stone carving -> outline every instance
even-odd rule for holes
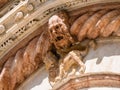
[[[17,12],[16,16],[15,17],[15,21],[18,21],[24,17],[23,12]]]
[[[39,67],[40,67],[43,61],[42,61],[46,54],[50,46],[50,44],[49,39],[45,39],[48,38],[49,38],[49,34],[46,33],[48,32],[43,32],[41,36],[39,38],[39,36],[35,38],[25,47],[17,51],[16,55],[7,60],[7,61],[3,67],[3,68],[0,75],[0,89],[3,90],[13,90],[21,83],[32,73]]]
[[[58,74],[58,70],[55,68],[56,66],[56,64],[57,63],[57,68],[58,66],[58,61],[60,57],[61,59],[61,55],[62,53],[57,52],[62,50],[61,49],[67,48],[70,47],[70,46],[74,41],[69,32],[69,26],[70,28],[68,21],[68,16],[66,12],[62,11],[58,13],[57,14],[52,16],[49,20],[49,24],[48,22],[49,26],[48,25],[49,30],[48,31],[50,35],[50,40],[51,44],[53,44],[54,53],[53,51],[54,54],[55,52],[56,58],[54,58],[54,59],[52,58],[56,63],[53,64],[49,66],[49,79],[51,84],[53,85],[54,81],[55,83],[55,78]],[[48,60],[47,61],[46,59],[47,63],[49,63]],[[49,58],[47,59],[51,59],[51,58]],[[55,71],[57,70],[57,72]]]
[[[120,16],[120,10],[118,9],[114,9],[116,10],[102,10],[98,11],[95,13],[92,12],[91,14],[91,12],[83,15],[76,20],[71,27],[70,31],[72,35],[73,35],[78,38],[79,41],[81,41],[85,39],[86,38],[90,39],[94,39],[98,37],[107,37],[111,35],[114,35],[119,36],[118,33],[120,28],[120,23],[119,25],[120,19],[119,20]],[[115,34],[116,32],[117,34]]]
[[[3,34],[5,31],[5,26],[4,25],[0,25],[0,34]]]
[[[95,47],[94,43],[88,43],[84,46],[82,46],[82,42],[79,43],[81,44],[76,44],[76,42],[85,40],[86,38],[91,39],[96,39],[98,36],[103,37],[107,37],[111,35],[115,35],[119,36],[120,18],[119,14],[120,12],[119,10],[100,10],[96,12],[88,12],[79,17],[73,24],[71,27],[69,23],[69,18],[67,14],[63,11],[58,13],[50,18],[49,21],[49,30],[42,33],[40,37],[38,37],[34,38],[26,47],[17,51],[16,55],[8,59],[6,63],[4,65],[1,71],[0,78],[0,88],[3,90],[13,90],[21,83],[32,73],[39,67],[42,62],[44,62],[47,70],[48,69],[50,82],[55,82],[55,78],[60,80],[61,78],[66,77],[67,74],[72,68],[73,72],[72,72],[74,75],[76,68],[80,68],[80,73],[82,70],[82,74],[84,72],[85,68],[83,61],[82,63],[84,56],[87,54],[83,55],[82,53],[85,52],[87,53],[89,46]],[[33,20],[33,24],[26,24],[25,27],[20,28],[19,32],[16,31],[16,36],[20,36],[25,30],[26,32],[26,28],[30,28],[34,23],[34,21]],[[75,40],[72,36],[76,37],[79,40]],[[79,67],[74,67],[74,63],[77,66]],[[1,47],[6,45],[1,44]],[[73,57],[74,58],[70,59],[69,58],[73,56]],[[68,67],[63,67],[63,66],[67,66]],[[15,38],[12,39],[15,40]]]
[[[32,11],[34,8],[35,7],[31,4],[27,4],[29,5],[27,7],[28,11]]]
[[[69,28],[70,28],[68,21],[68,17],[67,13],[66,13],[63,11],[62,11],[57,14],[52,16],[49,20],[49,31],[50,37],[51,41],[50,39],[51,43],[53,43],[54,44],[57,50],[59,50],[70,47],[70,46],[74,41],[69,32]]]
[[[16,0],[12,2],[4,8],[3,9],[0,13],[0,16],[3,17],[7,15],[8,17],[9,15],[9,21],[7,17],[3,18],[5,19],[0,22],[3,23],[4,23],[6,31],[8,31],[12,29],[12,32],[18,32],[20,27],[21,28],[24,27],[20,24],[21,23],[25,23],[23,24],[25,25],[29,22],[30,18],[36,19],[32,17],[34,17],[35,16],[39,18],[39,22],[37,22],[38,25],[37,26],[35,25],[31,26],[33,27],[33,26],[38,28],[39,26],[43,25],[43,21],[47,21],[45,20],[54,13],[60,10],[67,9],[78,8],[79,5],[80,7],[83,1],[83,3],[85,2],[89,2],[89,0],[72,0],[71,2],[71,0],[63,2],[56,1],[52,2],[53,3],[55,4],[57,2],[60,4],[56,6],[54,8],[54,4],[53,6],[53,7],[50,8],[49,9],[47,4],[51,4],[52,3],[50,2],[44,5],[48,9],[44,11],[40,14],[35,12],[40,12],[41,10],[41,4],[43,4],[48,1],[50,0],[36,0],[36,2],[33,1],[35,0]],[[3,57],[4,57],[5,52],[9,52],[9,49],[11,49],[11,47],[17,45],[13,43],[16,43],[15,41],[12,43],[9,43],[9,45],[4,44],[5,42],[6,44],[8,40],[9,42],[10,37],[13,37],[14,34],[8,33],[3,33],[2,36],[0,35],[1,36],[0,39],[2,39],[2,41],[0,41],[1,45],[0,50],[0,56]],[[100,7],[99,4],[97,8],[96,5],[94,9],[90,9],[92,8],[82,10],[82,8],[79,12],[75,13],[74,12],[74,16],[76,14],[81,14],[91,11],[96,12],[94,11],[100,10],[107,9],[105,10],[109,9],[113,10],[114,7],[114,9],[119,8],[119,3],[115,4],[111,3],[112,4],[106,4],[102,6],[104,7]],[[17,22],[17,26],[15,20],[13,20],[14,17],[18,11],[19,11],[23,12],[25,17],[24,20],[20,20],[20,22],[20,23],[18,23]],[[29,27],[29,31],[28,29],[27,32],[22,32],[22,36],[23,35],[21,38],[21,34],[17,37],[21,40],[20,41],[24,39],[22,38],[25,37],[29,33],[33,31],[32,29],[31,31]],[[29,8],[31,8],[32,12],[31,10],[30,12],[28,8]],[[33,6],[33,10],[32,10],[32,6],[31,6],[32,4]],[[33,15],[33,13],[36,13],[36,15]],[[29,3],[30,5],[31,3],[30,7],[28,7],[29,5]],[[17,9],[13,8],[16,7]],[[19,42],[19,41],[18,39],[17,42]],[[33,29],[35,30],[36,28]],[[109,2],[108,0],[107,2]],[[116,2],[115,0],[114,2]],[[117,2],[119,2],[118,0]],[[13,27],[14,25],[14,29]],[[15,36],[16,38],[16,35]]]
[[[69,73],[70,76],[71,75],[75,75],[77,67],[78,68],[80,68],[79,73],[82,74],[85,72],[85,66],[83,62],[83,57],[87,54],[88,50],[88,48],[85,48],[87,49],[82,51],[76,50],[70,51],[65,57],[64,59],[60,61],[59,71],[59,75],[56,77],[55,82],[56,82],[62,79],[67,77]],[[71,73],[70,71],[71,69]]]
[[[49,51],[45,57],[44,61],[43,61],[45,64],[46,70],[48,71],[49,77],[49,81],[52,86],[55,82],[55,77],[59,76],[58,75],[59,66],[57,65],[59,64],[57,60],[57,58],[53,53]]]
[[[55,48],[56,54],[58,54],[59,56],[58,58],[57,55],[56,55],[57,59],[52,62],[55,62],[57,60],[62,59],[64,60],[61,60],[61,63],[59,63],[59,71],[58,69],[59,73],[58,71],[55,76],[54,74],[56,71],[57,70],[55,70],[52,75],[52,73],[48,73],[53,76],[54,76],[52,80],[51,81],[51,76],[50,78],[50,82],[52,86],[57,79],[58,80],[58,78],[61,79],[65,76],[64,74],[68,72],[71,68],[72,67],[74,67],[73,69],[78,69],[73,66],[75,66],[74,64],[78,64],[76,63],[80,64],[76,66],[78,66],[80,67],[80,72],[84,73],[85,69],[85,66],[83,62],[82,61],[83,58],[81,57],[83,56],[81,51],[78,50],[82,49],[81,50],[83,49],[81,45],[79,43],[79,48],[75,47],[75,41],[72,36],[71,36],[69,32],[70,26],[68,21],[69,19],[69,17],[65,11],[61,11],[51,17],[49,20],[49,31],[48,29],[50,36],[50,40],[51,44],[53,44]],[[56,65],[50,64],[52,65],[48,67],[50,68],[54,66]],[[59,77],[56,78],[56,75],[57,76]],[[66,56],[64,55],[69,54]],[[57,73],[58,73],[60,74],[57,75]],[[76,51],[73,50],[76,49]],[[73,75],[75,73],[74,71]],[[87,52],[86,49],[85,51]],[[48,59],[50,59],[49,57]],[[56,79],[55,81],[55,77]],[[64,67],[66,68],[63,68]]]
[[[6,3],[10,1],[8,0],[0,0],[0,8],[6,4]]]
[[[10,44],[14,43],[15,40],[25,32],[31,27],[36,24],[39,20],[35,19],[34,19],[30,21],[25,25],[19,29],[14,32],[8,31],[8,32],[13,35],[6,40],[3,40],[5,41],[1,44],[0,45],[0,49],[1,51],[7,48],[6,47],[6,46],[10,46]],[[3,30],[4,29],[6,28],[2,26],[4,25],[1,26]]]
[[[56,81],[64,77],[64,75],[66,71],[67,73],[72,66],[76,62],[74,61],[79,60],[79,62],[82,62],[82,58],[80,59],[75,59],[75,57],[72,57],[76,55],[76,52],[73,53],[72,49],[69,49],[74,46],[75,41],[71,35],[70,36],[69,30],[69,26],[70,28],[68,21],[69,18],[65,12],[59,12],[59,13],[53,16],[49,19],[49,29],[50,39],[51,43],[55,46],[57,54],[59,54],[61,59],[62,57],[63,59],[63,63],[59,63],[59,74],[57,78],[56,77]],[[79,42],[85,39],[86,38],[91,39],[95,39],[99,36],[103,37],[107,37],[111,35],[112,33],[116,31],[116,30],[111,31],[111,33],[110,34],[109,30],[106,30],[106,25],[110,25],[107,23],[111,22],[112,17],[113,19],[117,16],[119,16],[120,12],[119,10],[111,10],[113,11],[105,10],[101,10],[99,11],[85,14],[85,16],[82,16],[73,23],[73,25],[70,29],[71,34],[77,36]],[[84,72],[85,67],[84,65],[79,63],[79,65]],[[96,48],[96,45],[91,42],[88,44],[94,48]],[[97,28],[97,32],[93,32],[95,26],[96,27],[100,29],[99,31]],[[115,26],[120,27],[120,25],[119,24],[115,24]],[[71,62],[71,57],[74,62]],[[106,35],[104,32],[107,31],[107,33]],[[98,26],[97,26],[100,22],[101,24]],[[65,57],[64,57],[67,53],[68,55]],[[63,68],[65,64],[66,68]],[[116,22],[119,22],[119,19],[117,19],[118,21]],[[115,28],[118,30],[119,30],[119,28]],[[91,34],[93,33],[97,35],[95,35]],[[67,66],[66,62],[68,62],[68,64]],[[75,47],[73,50],[76,49]],[[78,56],[81,57],[82,55]],[[69,63],[70,63],[72,64],[69,65]],[[101,22],[102,20],[104,22]],[[65,18],[62,17],[64,16]],[[99,21],[100,19],[101,21]],[[104,27],[101,27],[102,26]],[[68,65],[68,68],[67,67]]]

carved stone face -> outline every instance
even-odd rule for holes
[[[68,17],[66,13],[62,11],[63,12],[59,12],[58,14],[52,16],[49,20],[49,29],[50,39],[53,44],[54,44],[57,49],[63,49],[69,47],[73,41],[73,40],[69,32],[69,28]]]

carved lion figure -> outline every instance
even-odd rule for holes
[[[87,54],[88,50],[88,48],[86,48],[86,49],[82,51],[76,50],[71,51],[64,57],[66,58],[61,59],[59,69],[59,74],[57,78],[56,76],[56,81],[63,79],[61,78],[66,78],[68,75],[69,72],[69,75],[75,75],[77,68],[80,68],[79,71],[80,74],[83,74],[85,71],[85,66],[83,62],[83,59],[86,54]]]
[[[49,74],[49,78],[50,82],[55,82],[55,80],[58,80],[59,77],[59,80],[64,77],[68,73],[71,68],[73,69],[72,73],[74,74],[76,69],[79,65],[80,68],[81,66],[80,71],[82,74],[85,70],[85,66],[83,62],[82,61],[83,56],[83,52],[79,51],[78,49],[82,47],[77,48],[77,51],[74,47],[75,40],[74,40],[69,31],[70,29],[69,20],[68,22],[69,17],[65,11],[61,11],[51,17],[49,20],[48,25],[48,29],[49,27],[48,31],[50,35],[50,41],[52,44],[55,50],[56,51],[52,53],[57,55],[55,56],[58,58],[51,58],[51,57],[46,60],[47,61],[52,60],[52,63],[49,63],[47,67],[48,67]],[[55,60],[52,59],[56,59],[57,62],[56,62],[59,68],[59,70],[56,68],[55,70],[56,63],[55,65]],[[59,61],[60,61],[62,62],[58,64]],[[50,56],[54,56],[52,55],[50,55]],[[56,56],[59,55],[59,57]],[[64,60],[59,60],[62,59]],[[49,54],[48,56],[49,58]]]
[[[68,16],[66,12],[64,11],[60,11],[62,12],[58,12],[55,16],[54,14],[49,20],[48,24],[49,24],[48,28],[50,29],[48,30],[50,35],[50,41],[54,44],[55,48],[59,50],[59,49],[63,49],[69,47],[74,41],[69,32],[69,28],[70,28],[68,21]]]

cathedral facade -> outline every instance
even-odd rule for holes
[[[1,0],[0,3],[0,90],[50,90],[48,89],[57,90],[120,90],[120,55],[120,46],[119,48],[120,42],[120,0],[58,0],[5,0]]]

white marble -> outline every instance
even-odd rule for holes
[[[51,89],[51,87],[48,80],[48,75],[44,67],[43,68],[39,70],[34,74],[31,76],[30,77],[30,78],[25,81],[18,89],[19,90],[47,90]]]
[[[120,73],[120,67],[119,69],[120,65],[120,43],[110,43],[108,44],[104,44],[104,45],[102,44],[98,45],[98,49],[95,50],[91,49],[90,50],[88,54],[84,60],[86,66],[86,70],[85,73],[102,72],[109,72]],[[41,68],[43,69],[39,70],[27,80],[23,83],[18,90],[50,90],[51,88],[51,87],[48,80],[48,74],[45,69],[46,68]],[[102,87],[95,87],[97,88],[81,89],[84,90],[120,90],[120,88],[116,88]]]
[[[109,44],[104,44],[104,45],[102,44],[98,45],[98,49],[95,50],[91,49],[86,57],[84,61],[86,66],[86,71],[85,71],[86,73],[95,72],[109,72],[120,73],[120,67],[119,69],[120,63],[120,43],[111,43]]]

